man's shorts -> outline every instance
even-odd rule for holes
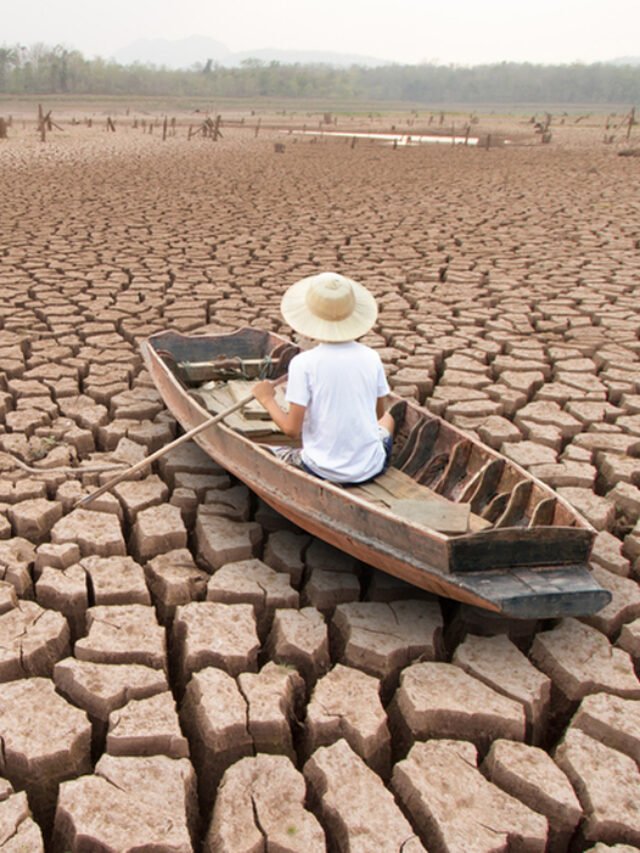
[[[385,427],[378,426],[379,435],[382,441],[385,452],[385,463],[383,471],[389,466],[393,447],[393,436]]]
[[[284,462],[300,469],[320,479],[325,479],[309,468],[304,462],[302,458],[302,450],[299,448],[293,448],[285,446],[276,446],[262,445],[267,449]],[[344,487],[357,486],[370,482],[383,473],[389,467],[393,446],[393,436],[385,427],[378,426],[379,436],[382,442],[385,453],[385,461],[381,470],[374,476],[358,483],[335,483]]]

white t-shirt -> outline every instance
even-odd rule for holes
[[[361,482],[377,475],[384,466],[385,452],[378,430],[376,408],[377,399],[390,393],[380,356],[372,349],[354,341],[344,343],[321,344],[296,356],[289,365],[286,399],[291,403],[306,407],[302,430],[303,462],[316,474],[334,482]]]

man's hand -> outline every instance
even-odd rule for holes
[[[269,402],[275,399],[275,393],[273,384],[268,380],[264,380],[259,382],[253,387],[252,392],[253,395],[266,409]]]
[[[305,412],[305,407],[293,403],[289,403],[289,410],[286,414],[280,407],[275,399],[275,384],[268,380],[264,380],[257,383],[253,388],[252,393],[255,399],[261,403],[276,424],[286,435],[296,439],[300,438]]]

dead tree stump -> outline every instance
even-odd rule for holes
[[[54,122],[51,116],[51,109],[45,115],[41,104],[38,104],[38,116],[37,125],[40,136],[42,142],[46,141],[46,133],[47,131],[51,132],[54,128],[58,130],[63,130],[60,126]]]

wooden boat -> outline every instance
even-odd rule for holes
[[[594,613],[610,601],[610,593],[596,584],[587,567],[595,530],[569,503],[522,468],[425,409],[392,395],[393,412],[398,424],[391,467],[373,482],[351,488],[326,482],[285,463],[271,452],[268,445],[288,443],[272,422],[259,420],[261,409],[234,415],[198,434],[195,440],[209,456],[246,484],[270,506],[299,526],[360,560],[432,593],[515,618],[543,618]],[[224,380],[244,374],[246,381],[265,375],[272,379],[283,376],[298,348],[278,335],[246,327],[231,334],[188,336],[166,331],[149,337],[142,347],[148,369],[166,405],[186,431],[224,409],[238,396],[237,382]]]

